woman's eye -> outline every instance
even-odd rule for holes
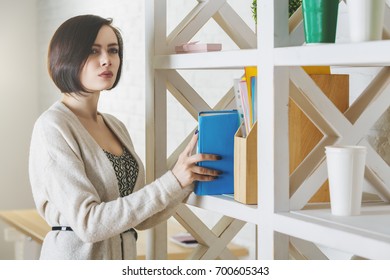
[[[109,52],[113,54],[118,54],[119,53],[119,49],[117,48],[113,48],[109,49]]]
[[[91,49],[91,54],[98,54],[99,52],[99,50],[97,49]]]

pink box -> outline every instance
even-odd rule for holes
[[[198,42],[191,42],[189,43],[183,44],[175,47],[176,54],[177,53],[192,53],[203,52],[220,51],[222,48],[222,44],[218,43],[212,43],[202,44],[198,44]]]

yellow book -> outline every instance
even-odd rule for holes
[[[249,111],[250,128],[252,128],[253,124],[253,106],[252,102],[253,98],[252,94],[253,94],[252,90],[251,81],[251,77],[256,77],[257,75],[257,67],[255,66],[246,66],[248,67],[244,67],[245,73],[245,78],[247,86],[248,92],[248,103]]]

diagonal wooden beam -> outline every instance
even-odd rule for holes
[[[194,119],[197,119],[199,111],[211,110],[210,106],[203,99],[181,75],[175,70],[165,70],[164,74],[167,80],[167,87],[170,92],[187,111],[191,114]]]
[[[375,77],[366,88],[362,93],[348,109],[345,113],[346,118],[352,123],[355,123],[362,113],[366,108],[376,97],[378,93],[382,91],[386,87],[387,87],[390,82],[390,67],[384,67]]]
[[[389,167],[387,163],[383,159],[373,148],[365,138],[360,144],[361,144],[367,147],[366,167],[365,172],[365,177],[372,185],[378,193],[382,199],[386,201],[390,201],[390,176]]]
[[[228,248],[224,248],[217,258],[217,259],[226,260],[236,260],[238,259],[237,256],[234,255]]]
[[[226,2],[213,17],[214,19],[225,32],[237,45],[241,49],[253,49],[257,47],[257,37],[255,33],[242,19],[230,5]]]
[[[192,255],[192,258],[197,259],[217,259],[222,254],[230,259],[235,259],[237,258],[226,250],[227,245],[241,229],[245,224],[245,222],[238,220],[225,216],[223,216],[213,228],[212,231],[214,235],[212,242],[205,247],[204,245],[199,247],[195,249]]]
[[[296,30],[296,28],[302,24],[303,17],[302,12],[302,6],[300,6],[289,19],[289,32],[290,34]]]
[[[389,31],[390,23],[390,9],[388,4],[390,3],[386,2],[385,9],[384,22],[384,26],[382,39],[385,40],[386,40],[390,39],[390,29]]]
[[[337,131],[329,123],[313,106],[310,100],[303,94],[301,92],[291,79],[290,81],[289,92],[290,97],[294,102],[305,114],[314,124],[321,123],[320,127],[316,126],[321,132],[321,133],[325,135],[329,135],[338,136]]]
[[[307,260],[307,257],[305,256],[290,242],[289,245],[289,259],[298,260]]]
[[[167,37],[166,40],[168,44],[176,38],[197,15],[207,6],[207,3],[203,2],[201,2],[197,4],[186,16],[174,29]]]
[[[234,109],[236,108],[236,104],[234,92],[234,88],[233,87],[228,90],[228,91],[213,108],[213,110],[219,110],[230,109]]]
[[[376,92],[375,97],[366,107],[366,109],[361,113],[359,117],[355,122],[353,130],[354,134],[361,134],[363,139],[365,136],[374,125],[377,121],[389,108],[388,103],[389,98],[390,94],[390,87],[388,83],[385,87]],[[356,138],[357,136],[353,137],[352,132],[348,136],[352,138]]]
[[[243,221],[232,218],[231,217],[223,216],[213,228],[212,231],[216,237],[212,244],[209,244],[209,248],[202,257],[202,259],[216,259],[223,252],[224,252],[227,245],[235,236],[242,228],[246,223]]]
[[[227,245],[241,229],[245,224],[245,222],[225,216],[223,216],[211,230],[186,206],[183,203],[178,209],[174,216],[179,223],[190,233],[192,234],[199,244],[190,255],[190,259],[215,259],[222,255],[226,258],[233,259],[231,258],[236,258],[231,252],[226,249]]]
[[[299,95],[296,91],[292,92],[290,96],[306,115],[317,127],[324,135],[342,135],[343,131],[349,130],[352,125],[330,100],[326,96],[305,71],[300,67],[290,67],[290,78],[291,80],[299,90]]]
[[[304,259],[315,260],[328,260],[328,258],[314,243],[301,239],[296,238],[291,236],[290,241],[292,244],[301,255]]]
[[[180,24],[168,35],[167,39],[168,49],[173,52],[176,45],[179,45],[190,41],[195,35],[226,2],[228,0],[214,0],[212,1],[202,2],[198,4]]]
[[[290,210],[299,210],[303,208],[327,179],[327,170],[326,161],[324,160],[318,164],[316,169],[310,174],[309,173],[307,177],[299,187],[298,187],[290,198]]]
[[[290,197],[294,195],[297,190],[307,179],[307,177],[314,173],[319,163],[325,159],[325,155],[324,150],[325,150],[325,146],[330,145],[336,144],[339,138],[324,137],[308,155],[294,171],[290,176]],[[317,186],[313,186],[314,193],[320,188],[322,184]],[[312,197],[308,194],[309,199]]]
[[[174,215],[174,218],[194,237],[198,242],[200,244],[207,246],[215,240],[215,236],[209,228],[190,210],[188,206],[181,204]]]

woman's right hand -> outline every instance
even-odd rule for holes
[[[192,154],[197,144],[198,138],[198,134],[194,134],[191,140],[184,150],[180,155],[174,167],[173,166],[172,172],[179,182],[182,188],[187,187],[195,181],[210,181],[214,180],[217,176],[221,174],[220,171],[210,169],[195,165],[199,162],[204,161],[209,161],[218,160],[222,158],[218,155],[206,154]]]

